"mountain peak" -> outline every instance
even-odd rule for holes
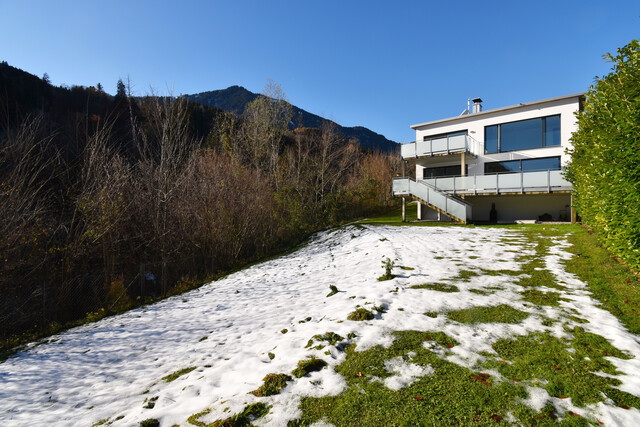
[[[225,89],[202,92],[191,95],[185,95],[188,100],[205,105],[212,106],[241,115],[248,104],[261,95],[254,93],[239,85],[234,85]],[[363,148],[380,150],[386,152],[394,152],[397,148],[398,144],[375,132],[363,126],[345,127],[335,124],[338,132],[345,138],[358,140]],[[294,114],[300,127],[319,128],[323,122],[332,122],[332,121],[304,110],[292,104]]]

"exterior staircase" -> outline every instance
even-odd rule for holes
[[[393,178],[393,192],[394,196],[411,196],[424,204],[457,222],[465,224],[472,219],[472,209],[471,205],[455,195],[449,194],[436,188],[435,186],[428,184],[423,181],[416,181],[410,178]]]

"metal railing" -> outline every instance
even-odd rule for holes
[[[543,171],[490,174],[486,175],[462,176],[448,177],[425,179],[419,181],[432,186],[441,191],[456,194],[469,194],[518,192],[522,193],[529,192],[546,192],[568,190],[572,190],[572,184],[565,179],[561,170],[545,170]]]
[[[449,216],[461,222],[466,223],[471,219],[471,205],[436,188],[432,185],[423,181],[416,181],[410,178],[393,178],[393,192],[394,196],[411,195],[440,210]]]
[[[479,155],[483,153],[483,144],[468,135],[454,135],[414,142],[401,145],[401,154],[402,158],[414,158],[418,157],[449,154],[467,152],[475,155]]]

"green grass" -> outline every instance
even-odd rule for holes
[[[188,373],[196,369],[195,365],[194,367],[183,368],[183,369],[174,372],[162,378],[163,381],[168,382],[166,383],[171,382],[175,380],[179,377]]]
[[[588,283],[593,296],[602,303],[602,307],[616,316],[631,333],[640,334],[640,281],[627,267],[619,263],[604,247],[595,235],[591,234],[584,227],[574,226],[568,240],[573,246],[568,250],[576,256],[565,262],[567,272],[575,274],[582,280]]]
[[[475,307],[468,309],[447,312],[446,314],[449,319],[466,324],[489,323],[519,323],[530,315],[529,314],[516,309],[508,305],[503,304],[496,306],[487,306]]]
[[[347,320],[357,321],[361,321],[370,320],[374,319],[374,316],[372,312],[364,308],[359,308],[354,311],[348,315]]]
[[[311,372],[318,371],[325,367],[327,364],[324,360],[313,357],[306,360],[299,361],[296,369],[293,370],[292,373],[296,378],[300,378],[306,375]]]
[[[334,345],[344,339],[343,337],[333,332],[329,331],[322,335],[318,334],[319,335],[314,335],[305,348],[310,347],[314,341],[319,342],[328,342],[329,345]]]
[[[551,291],[545,292],[535,289],[526,289],[522,294],[524,300],[532,303],[537,305],[558,306],[561,299],[559,293]]]
[[[251,392],[253,394],[258,397],[264,397],[274,395],[280,393],[281,389],[285,387],[287,382],[291,381],[292,377],[286,374],[281,373],[279,374],[270,374],[266,375],[263,379],[263,384],[257,389]]]
[[[357,222],[355,225],[380,225],[403,226],[459,226],[461,225],[454,222],[419,221],[417,219],[417,203],[407,203],[406,208],[406,222],[402,223],[402,208],[400,207],[388,212],[365,219]]]
[[[438,340],[446,347],[457,345],[455,341],[441,332],[427,333],[419,331],[405,331],[395,333],[395,340],[389,348],[378,346],[365,351],[357,351],[354,345],[346,349],[347,359],[335,368],[347,380],[347,389],[339,395],[316,398],[303,396],[300,407],[303,415],[291,425],[308,425],[322,419],[336,426],[367,425],[493,425],[506,418],[509,413],[514,414],[523,425],[540,425],[535,417],[541,415],[521,404],[520,398],[526,398],[526,391],[521,384],[511,381],[497,381],[487,374],[473,371],[442,359],[423,346],[427,339]],[[434,367],[434,374],[418,379],[411,384],[397,391],[390,390],[374,378],[383,379],[392,375],[384,368],[384,361],[398,356],[417,365]]]
[[[476,277],[481,275],[481,273],[476,271],[468,270],[460,270],[457,275],[451,278],[452,281],[461,280],[459,281],[464,281],[469,282],[472,277]]]
[[[326,297],[330,297],[338,293],[339,292],[338,288],[334,285],[330,285],[329,287],[330,289],[330,293],[326,295]]]
[[[212,423],[208,424],[199,420],[199,418],[208,414],[212,411],[209,408],[199,413],[193,415],[188,418],[188,422],[193,425],[201,427],[240,427],[249,426],[258,419],[268,414],[270,407],[261,402],[257,402],[244,408],[243,411],[223,420],[217,420]]]
[[[410,287],[410,289],[425,289],[437,291],[450,293],[459,292],[459,288],[453,284],[437,283],[425,283],[427,284],[415,285]]]
[[[511,339],[500,340],[492,346],[501,358],[512,363],[507,364],[494,361],[488,362],[486,368],[496,368],[504,376],[515,381],[521,381],[531,385],[544,388],[553,397],[562,398],[571,398],[574,405],[581,406],[604,401],[607,397],[613,400],[617,406],[640,407],[640,398],[611,387],[621,384],[619,380],[594,374],[595,371],[613,375],[618,374],[614,365],[604,358],[609,356],[627,359],[626,355],[607,342],[603,337],[586,332],[581,328],[576,328],[571,331],[574,337],[572,340],[561,340],[547,333],[536,333]],[[566,351],[569,347],[575,349],[574,354]]]

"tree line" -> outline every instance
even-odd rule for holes
[[[80,319],[90,312],[97,316],[131,307],[153,297],[183,290],[213,275],[295,246],[313,232],[392,207],[391,178],[400,166],[396,153],[364,152],[356,141],[345,141],[329,124],[318,129],[296,127],[292,109],[278,85],[269,82],[264,95],[254,100],[241,116],[188,102],[184,97],[158,96],[132,97],[126,85],[119,81],[117,94],[112,97],[95,87],[55,88],[39,80],[39,90],[27,85],[34,102],[22,102],[0,79],[0,93],[4,98],[0,111],[4,119],[0,129],[0,205],[2,245],[0,249],[0,338]]]

